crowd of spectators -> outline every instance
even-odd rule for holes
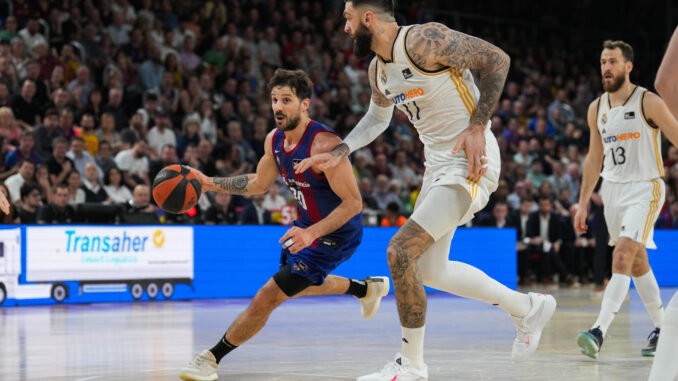
[[[16,1],[0,22],[0,187],[13,202],[12,212],[2,220],[6,223],[132,222],[208,224],[278,224],[285,220],[285,208],[295,199],[277,183],[266,195],[248,197],[204,193],[196,207],[183,215],[165,214],[153,204],[150,186],[155,175],[167,164],[182,163],[199,169],[209,176],[231,176],[252,172],[263,153],[266,133],[274,128],[267,85],[276,67],[299,68],[310,74],[315,87],[309,115],[345,136],[369,106],[370,88],[366,70],[368,62],[352,55],[353,40],[343,32],[343,1],[288,0],[176,2],[168,0],[73,0],[60,2]],[[490,122],[502,154],[502,174],[498,190],[469,226],[515,227],[518,232],[519,274],[522,284],[562,282],[570,285],[603,279],[592,273],[594,252],[607,250],[601,198],[594,194],[590,216],[591,231],[582,237],[571,226],[588,142],[587,106],[602,92],[597,57],[602,40],[595,42],[592,55],[568,54],[562,49],[576,42],[561,32],[508,25],[490,26],[479,20],[447,24],[495,43],[512,55],[512,65],[501,100]],[[407,116],[396,109],[389,130],[370,145],[352,154],[354,169],[363,199],[366,226],[401,226],[412,211],[424,173],[423,147]],[[657,223],[657,229],[678,229],[678,148],[663,144],[668,199]],[[425,22],[432,18],[419,1],[398,9],[399,22]]]

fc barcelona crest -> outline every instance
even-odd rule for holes
[[[607,116],[605,112],[602,116],[601,120],[603,125],[604,124],[607,122]]]
[[[384,69],[382,69],[381,72],[380,79],[383,85],[385,85],[387,82],[387,77]]]

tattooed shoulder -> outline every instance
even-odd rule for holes
[[[435,61],[435,52],[444,49],[445,31],[449,29],[442,24],[432,22],[424,24],[412,26],[407,33],[405,43],[405,47],[408,55],[416,65],[427,70],[436,70],[443,67]]]

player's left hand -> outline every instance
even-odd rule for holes
[[[461,133],[457,138],[457,142],[451,153],[456,154],[461,149],[463,149],[466,155],[468,162],[468,177],[474,181],[478,181],[487,171],[488,162],[486,154],[485,143],[485,126],[477,124],[471,124],[468,128]]]
[[[298,252],[312,244],[317,238],[314,234],[307,229],[301,228],[296,226],[292,226],[279,241],[279,243],[283,243],[283,248],[289,248],[290,253],[294,253]]]
[[[4,193],[0,192],[0,210],[6,215],[8,215],[10,211],[10,204],[6,197],[5,197]]]

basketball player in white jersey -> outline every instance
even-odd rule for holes
[[[633,67],[633,48],[623,41],[605,41],[600,59],[603,87],[606,92],[588,107],[588,122],[590,129],[590,140],[589,151],[584,165],[583,178],[578,207],[574,222],[575,228],[580,233],[586,232],[587,207],[593,190],[600,176],[604,178],[600,191],[604,206],[604,213],[610,237],[609,244],[613,246],[612,276],[606,288],[598,318],[589,331],[578,334],[577,341],[582,353],[593,358],[597,357],[607,331],[615,315],[619,310],[629,289],[631,278],[655,326],[649,337],[649,344],[640,351],[645,356],[653,356],[664,319],[664,312],[657,283],[649,264],[646,248],[656,249],[653,239],[654,225],[664,202],[665,190],[661,152],[661,130],[674,145],[678,142],[678,123],[673,117],[660,97],[630,82],[629,75]]]
[[[665,313],[665,318],[661,336],[658,341],[655,358],[650,374],[649,381],[668,381],[675,380],[678,376],[678,362],[675,357],[678,352],[678,292],[676,292],[667,306]],[[678,72],[676,68],[678,64],[678,27],[674,32],[663,60],[660,66],[655,83],[655,87],[666,103],[674,118],[678,120]]]
[[[536,350],[542,330],[554,312],[556,305],[554,297],[534,293],[522,294],[507,288],[478,269],[463,263],[449,261],[450,245],[456,227],[465,223],[486,205],[490,195],[497,187],[500,169],[500,157],[497,143],[489,128],[489,119],[499,99],[509,68],[509,57],[498,48],[482,40],[457,32],[437,23],[399,27],[393,16],[393,5],[391,0],[352,0],[345,3],[345,30],[354,40],[354,53],[361,58],[373,51],[377,56],[370,62],[368,74],[372,90],[372,99],[368,111],[341,144],[328,153],[313,156],[300,164],[296,170],[303,171],[312,165],[319,164],[321,168],[330,168],[352,152],[368,144],[387,128],[391,119],[394,105],[408,115],[425,147],[426,169],[423,186],[411,217],[391,240],[387,252],[402,329],[402,351],[379,372],[357,378],[361,381],[407,381],[428,379],[428,370],[423,358],[423,343],[426,308],[425,285],[451,293],[497,305],[509,313],[515,322],[517,333],[511,356],[516,360],[523,360]],[[471,70],[479,76],[479,88],[475,86]]]

